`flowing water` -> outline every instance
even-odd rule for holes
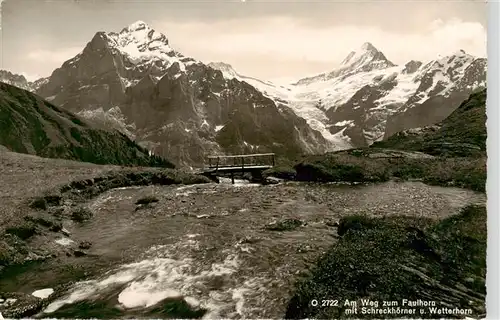
[[[49,304],[39,316],[90,317],[84,303],[92,304],[100,314],[115,318],[128,317],[163,317],[177,313],[178,317],[229,318],[281,318],[293,291],[294,282],[336,241],[336,232],[331,223],[348,214],[365,213],[377,216],[393,214],[442,218],[458,212],[460,208],[469,203],[486,203],[485,195],[457,188],[434,187],[415,182],[352,186],[291,183],[263,186],[237,181],[234,186],[224,180],[219,184],[180,186],[152,186],[116,189],[105,193],[86,204],[94,211],[93,220],[81,225],[71,224],[65,226],[71,233],[71,238],[57,239],[59,246],[68,246],[74,241],[89,240],[94,244],[87,252],[100,261],[115,261],[112,265],[108,265],[99,276],[74,284],[63,294]],[[295,229],[286,231],[271,231],[266,226],[285,219],[298,219],[303,223]],[[153,194],[159,201],[150,207],[138,208],[135,204],[137,199]],[[179,305],[167,304],[172,301],[181,302],[190,313],[179,313]]]

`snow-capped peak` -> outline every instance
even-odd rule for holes
[[[381,70],[396,66],[395,64],[388,60],[382,52],[377,49],[369,42],[365,42],[358,50],[350,52],[344,60],[343,60],[338,68],[330,72],[311,77],[304,78],[298,81],[295,85],[308,85],[318,81],[323,82],[337,77],[353,75],[362,72],[367,72],[375,70]]]
[[[111,40],[110,43],[112,47],[118,48],[128,53],[130,50],[142,52],[151,51],[157,51],[165,53],[169,53],[174,50],[169,45],[167,37],[161,33],[158,32],[142,21],[136,21],[120,31],[120,33],[111,32],[107,33],[107,37]]]
[[[378,50],[369,42],[365,42],[361,47],[362,50],[367,51],[373,51],[378,52]]]
[[[209,62],[208,66],[214,69],[218,70],[222,72],[225,78],[230,79],[235,78],[239,78],[240,76],[234,69],[230,64],[222,62]]]
[[[160,70],[159,72],[164,71],[176,63],[178,63],[181,71],[185,71],[185,67],[198,61],[184,56],[173,49],[169,44],[167,37],[163,34],[157,31],[143,21],[139,20],[122,29],[119,33],[111,32],[105,34],[109,47],[119,52],[133,64],[136,65],[147,63],[154,63],[156,68]]]
[[[372,69],[377,69],[391,67],[395,65],[387,59],[383,53],[378,50],[369,42],[365,42],[358,50],[350,52],[347,57],[343,60],[341,64],[341,68],[348,68],[353,70],[360,68],[365,68],[371,65]]]
[[[10,73],[12,72],[5,70],[0,70],[0,82],[2,82],[13,85],[20,88],[27,90],[29,90],[29,83],[26,78],[22,75]]]
[[[438,55],[437,59],[432,60],[422,67],[423,71],[436,70],[440,70],[445,73],[448,73],[448,70],[452,69],[451,70],[463,72],[467,66],[471,64],[477,58],[467,53],[463,50],[458,50],[460,51],[454,53],[450,55]]]
[[[19,88],[33,92],[41,85],[49,79],[47,78],[43,78],[32,76],[31,77],[24,74],[14,74],[9,71],[5,70],[0,70],[0,82],[2,82],[13,85]]]
[[[187,68],[201,62],[192,58],[184,56],[171,47],[166,36],[159,32],[143,21],[140,20],[132,23],[118,32],[107,32],[101,31],[96,33],[93,38],[87,45],[83,51],[64,63],[64,66],[75,69],[82,59],[91,63],[96,60],[96,55],[110,54],[119,57],[115,62],[115,66],[122,65],[118,69],[119,75],[125,88],[136,84],[144,77],[151,76],[156,82],[168,73],[171,77],[177,77],[186,72]]]
[[[139,30],[146,29],[146,28],[151,29],[148,24],[141,20],[139,20],[135,22],[130,24],[126,29],[130,31],[135,31]]]
[[[152,41],[159,41],[164,44],[168,45],[168,40],[166,36],[159,32],[155,30],[143,21],[139,20],[131,24],[127,27],[123,29],[119,33],[122,39],[134,39],[138,43],[144,43]],[[114,34],[116,33],[110,33],[108,35]]]
[[[380,52],[369,42],[365,42],[360,48],[360,49],[355,51],[351,51],[345,59],[341,62],[341,66],[350,65],[364,56],[374,57],[376,54]]]

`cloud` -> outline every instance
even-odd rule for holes
[[[305,63],[309,61],[337,64],[352,50],[356,49],[364,42],[371,42],[391,60],[401,64],[411,59],[430,60],[441,54],[446,55],[462,49],[471,54],[485,57],[487,34],[485,28],[478,22],[467,22],[455,19],[445,21],[437,20],[419,30],[406,34],[373,26],[361,26],[351,25],[324,27],[318,27],[302,24],[300,20],[289,17],[264,17],[221,21],[213,23],[194,22],[184,23],[177,23],[158,21],[152,23],[153,27],[162,32],[171,40],[171,45],[186,54],[202,60],[208,57],[218,57],[218,60],[226,61],[237,60],[237,56],[265,56]]]

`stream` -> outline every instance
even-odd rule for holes
[[[155,318],[171,316],[201,318],[282,318],[288,301],[293,293],[295,283],[336,240],[336,230],[331,223],[346,215],[357,213],[366,213],[374,216],[405,215],[440,219],[456,213],[468,203],[486,203],[486,195],[463,189],[429,186],[419,182],[390,182],[373,185],[326,185],[298,183],[294,182],[263,186],[238,180],[234,186],[224,179],[222,183],[184,186],[154,186],[123,188],[111,190],[88,202],[87,206],[95,213],[90,221],[80,224],[68,222],[65,226],[71,235],[48,241],[47,246],[70,247],[81,241],[93,242],[85,257],[75,258],[88,269],[99,268],[98,275],[84,281],[76,282],[50,302],[37,317],[52,317],[85,318],[97,316],[87,309],[89,304],[103,317],[124,318]],[[57,274],[49,268],[42,272],[25,273],[16,284],[17,291],[53,294],[50,290]],[[301,225],[291,231],[276,231],[266,227],[286,219],[301,220]],[[150,206],[138,207],[134,202],[146,196],[153,196],[160,200]]]

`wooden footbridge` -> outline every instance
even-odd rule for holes
[[[208,166],[202,170],[203,174],[205,175],[214,177],[224,175],[230,175],[234,185],[234,174],[240,174],[249,173],[253,176],[260,176],[262,172],[275,166],[275,153],[264,153],[262,154],[227,155],[225,156],[208,156]]]

